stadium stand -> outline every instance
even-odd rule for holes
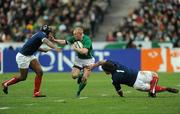
[[[0,0],[0,42],[22,42],[24,41],[36,31],[44,24],[52,25],[56,33],[56,37],[62,37],[70,33],[71,33],[73,27],[76,26],[82,26],[85,28],[85,32],[93,37],[94,35],[98,25],[103,21],[104,15],[106,11],[110,5],[110,0]]]
[[[141,41],[162,42],[171,42],[173,45],[173,47],[180,47],[180,1],[178,0],[142,0],[138,3],[140,3],[140,7],[135,9],[132,13],[122,19],[122,23],[116,27],[115,27],[114,31],[110,32],[107,36],[107,41],[116,41],[129,43],[127,47],[137,47],[133,45],[133,42],[137,41]]]

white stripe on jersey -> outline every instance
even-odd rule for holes
[[[120,72],[124,73],[126,71],[120,70],[116,70],[116,72]]]

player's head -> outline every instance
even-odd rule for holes
[[[42,31],[46,33],[46,35],[49,35],[50,32],[52,32],[52,30],[48,25],[44,25],[39,29]]]
[[[116,70],[116,66],[112,63],[107,61],[107,63],[106,61],[103,65],[102,63],[102,68],[106,74],[110,74],[114,72]]]
[[[81,40],[83,35],[83,29],[80,27],[76,27],[73,32],[73,36],[77,39],[75,40]]]

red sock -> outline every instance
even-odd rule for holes
[[[12,85],[20,81],[18,79],[17,77],[13,77],[13,78],[4,82],[4,86],[7,86]]]
[[[150,92],[155,93],[157,82],[158,84],[158,77],[154,76],[150,83]]]
[[[166,91],[166,87],[158,86],[158,84],[155,88],[156,92],[161,92]]]
[[[35,93],[40,91],[41,82],[42,78],[42,76],[36,76],[34,82],[34,93]]]

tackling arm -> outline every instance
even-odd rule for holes
[[[102,60],[100,61],[99,61],[95,63],[90,66],[92,70],[93,69],[96,67],[103,65],[106,61],[107,60]]]
[[[59,52],[61,51],[61,48],[59,48],[56,46],[50,41],[46,38],[44,38],[42,42],[44,43],[51,48],[55,49],[58,53]]]
[[[50,35],[49,38],[50,36],[50,40],[61,45],[64,45],[68,44],[66,40],[55,39],[54,36]]]
[[[119,83],[114,82],[112,83],[115,88],[117,93],[120,97],[124,97],[123,94],[123,90],[122,92],[121,87]]]
[[[67,43],[67,41],[65,40],[54,39],[54,43],[55,42],[61,45],[66,45]]]
[[[51,50],[52,49],[44,48],[39,48],[38,50],[42,52],[47,52]]]

